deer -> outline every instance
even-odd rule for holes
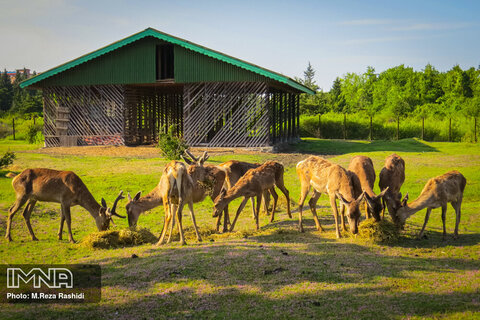
[[[70,207],[79,205],[88,211],[95,221],[98,230],[103,231],[107,230],[111,221],[113,222],[113,216],[126,218],[116,213],[116,209],[118,201],[124,198],[122,190],[115,200],[111,209],[107,207],[106,201],[102,198],[100,205],[95,199],[78,175],[71,171],[61,171],[44,168],[24,169],[24,171],[12,179],[12,185],[16,195],[16,200],[9,210],[5,237],[9,242],[12,241],[11,234],[11,223],[16,212],[26,204],[23,213],[24,220],[33,241],[39,241],[35,235],[30,222],[30,218],[37,201],[61,203],[61,214],[60,225],[58,233],[58,239],[62,240],[64,222],[66,221],[68,230],[69,242],[74,243],[71,227],[71,214]]]
[[[169,244],[175,219],[176,215],[177,216],[181,245],[186,244],[183,234],[183,229],[181,223],[183,208],[185,202],[188,204],[198,241],[201,242],[202,240],[197,227],[193,207],[193,203],[203,201],[207,195],[204,185],[200,186],[200,184],[209,178],[215,180],[214,174],[209,172],[215,168],[206,168],[200,165],[194,165],[187,167],[184,163],[176,161],[172,161],[164,168],[163,173],[157,186],[142,198],[139,191],[133,198],[128,194],[128,201],[126,208],[129,225],[131,227],[136,227],[140,214],[156,207],[163,203],[165,214],[164,225],[162,229],[160,238],[157,245],[163,244],[167,229],[170,225],[170,234],[167,242]],[[222,186],[224,177],[223,172],[220,173],[220,183],[214,182],[214,192],[218,193]],[[202,158],[201,164],[207,159],[206,154]]]
[[[228,190],[233,187],[236,183],[248,170],[256,168],[262,165],[258,163],[252,163],[235,160],[230,160],[219,165],[216,167],[225,172],[225,180],[224,189]],[[264,210],[268,215],[268,205],[270,197],[270,194],[268,190],[265,190],[263,196],[264,202]],[[255,198],[251,197],[252,211],[253,217],[255,217],[254,208],[254,199]],[[278,198],[278,196],[273,188],[272,196]],[[225,210],[227,210],[228,215],[228,205]],[[221,217],[221,214],[218,216]]]
[[[344,168],[321,157],[315,156],[311,156],[297,164],[296,169],[301,185],[301,194],[299,202],[299,230],[303,233],[302,216],[303,204],[312,186],[313,188],[313,193],[309,201],[309,205],[313,215],[317,230],[323,232],[324,230],[319,221],[316,211],[316,204],[322,193],[328,194],[335,221],[336,237],[341,238],[338,223],[338,210],[336,200],[338,198],[341,205],[341,217],[343,230],[346,231],[343,206],[347,208],[347,217],[350,229],[353,234],[358,233],[358,223],[360,216],[359,206],[366,192],[362,192],[356,199],[351,175]]]
[[[463,198],[463,193],[467,182],[465,177],[459,172],[454,170],[428,180],[426,184],[417,199],[408,204],[408,192],[403,200],[400,208],[395,212],[399,223],[402,227],[408,218],[417,212],[427,207],[427,209],[423,226],[417,237],[421,239],[430,216],[431,210],[440,207],[442,210],[441,214],[443,226],[443,240],[446,240],[446,218],[447,204],[450,203],[455,210],[456,220],[453,239],[458,239],[458,228],[461,216],[461,206]]]
[[[291,219],[289,192],[284,185],[284,166],[278,162],[272,161],[268,161],[258,167],[248,170],[236,183],[233,187],[227,190],[223,189],[219,196],[215,199],[213,217],[217,217],[232,200],[243,196],[244,198],[239,207],[230,228],[230,232],[232,232],[239,215],[245,206],[249,198],[257,197],[256,209],[254,206],[254,216],[257,230],[259,230],[259,214],[262,194],[268,189],[273,194],[275,193],[274,188],[276,185],[286,197],[287,205],[287,214]],[[271,215],[270,221],[273,221],[278,197],[273,196],[274,200]]]
[[[400,189],[405,180],[405,161],[401,157],[394,153],[386,158],[384,166],[379,175],[379,187],[382,192],[388,188],[382,199],[383,210],[382,217],[384,217],[385,211],[386,206],[393,221],[397,223],[397,218],[394,214],[401,204],[402,193],[400,193]]]
[[[359,155],[352,158],[349,165],[348,170],[353,175],[352,179],[355,179],[354,183],[355,195],[358,196],[363,192],[365,192],[365,208],[366,218],[368,219],[372,217],[377,221],[381,220],[380,214],[383,209],[382,201],[383,197],[389,189],[388,185],[378,196],[374,193],[373,189],[376,176],[372,160],[368,157]]]

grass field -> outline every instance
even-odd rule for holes
[[[230,159],[261,162],[269,159],[281,161],[286,166],[285,183],[295,204],[292,208],[293,220],[287,217],[283,195],[279,193],[280,203],[275,222],[269,225],[267,215],[261,214],[261,231],[255,231],[249,203],[237,222],[236,232],[229,234],[213,234],[212,202],[210,198],[194,206],[199,227],[204,239],[203,243],[196,243],[189,213],[184,217],[188,246],[182,247],[175,243],[159,247],[149,245],[107,250],[93,250],[56,239],[60,209],[58,204],[38,203],[32,216],[32,225],[40,242],[31,242],[20,211],[15,217],[12,232],[13,242],[7,243],[4,238],[7,209],[15,201],[10,179],[4,177],[7,171],[19,172],[27,167],[45,167],[75,171],[83,180],[97,200],[104,197],[110,205],[120,189],[132,193],[150,191],[157,183],[166,160],[151,154],[141,157],[117,150],[110,155],[103,148],[100,156],[93,156],[94,152],[76,153],[43,151],[20,142],[0,141],[0,155],[8,150],[16,151],[17,159],[12,166],[0,173],[0,263],[99,263],[102,267],[102,299],[99,304],[1,305],[0,319],[80,319],[85,318],[144,319],[309,319],[480,319],[480,148],[478,144],[454,143],[429,143],[412,139],[390,142],[340,141],[305,139],[288,154],[246,153],[219,153],[211,156],[209,163],[220,163]],[[309,154],[327,155],[333,162],[346,166],[353,155],[362,154],[371,157],[378,175],[386,157],[394,151],[406,160],[406,180],[401,192],[409,192],[411,200],[417,196],[428,179],[454,169],[460,170],[467,179],[458,241],[451,238],[456,218],[450,205],[447,212],[448,240],[442,241],[440,210],[435,208],[426,229],[428,239],[416,240],[415,236],[423,223],[424,211],[417,213],[409,220],[399,242],[388,245],[372,244],[350,236],[336,240],[331,211],[325,196],[320,197],[320,219],[327,232],[317,232],[309,209],[304,212],[305,234],[297,232],[299,187],[294,165]],[[73,207],[72,212],[72,227],[76,241],[97,230],[94,221],[83,208]],[[159,234],[163,221],[163,208],[157,208],[139,218],[139,225]],[[125,228],[126,220],[116,219],[117,228]],[[125,214],[124,202],[120,202],[119,214]],[[238,199],[231,207],[237,209]]]

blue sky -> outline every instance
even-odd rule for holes
[[[379,72],[402,63],[420,71],[429,62],[442,72],[457,64],[464,68],[480,66],[480,1],[417,0],[413,1],[341,1],[260,1],[195,1],[191,0],[163,1],[128,1],[18,0],[0,0],[0,68],[12,69],[25,67],[41,72],[149,27],[154,28],[245,60],[292,77],[302,76],[309,60],[316,71],[316,81],[321,88],[328,91],[334,79],[348,72],[364,72],[367,66],[372,66]]]

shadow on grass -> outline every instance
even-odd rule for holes
[[[317,139],[309,138],[304,138],[300,143],[290,146],[289,151],[293,152],[314,154],[333,155],[337,155],[349,153],[369,152],[380,151],[405,152],[438,152],[438,150],[428,145],[417,139],[404,139],[397,141],[374,141],[370,142],[366,141],[334,140]]]

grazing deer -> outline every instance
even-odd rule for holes
[[[6,234],[5,238],[9,241],[13,241],[10,234],[12,220],[16,212],[26,203],[23,215],[26,225],[33,241],[38,241],[33,231],[30,221],[31,214],[37,201],[61,203],[61,216],[60,225],[58,233],[58,239],[62,241],[63,225],[66,220],[69,236],[69,241],[74,243],[71,227],[71,217],[70,206],[79,205],[86,209],[92,216],[95,220],[98,230],[103,231],[108,229],[113,216],[124,218],[116,213],[116,207],[119,200],[123,199],[122,192],[116,198],[111,209],[107,208],[104,198],[99,205],[83,182],[74,172],[68,171],[60,171],[43,168],[37,168],[35,169],[26,169],[18,175],[11,181],[16,194],[16,201],[10,208],[7,223]]]
[[[284,185],[284,168],[282,164],[274,161],[268,161],[256,168],[248,170],[236,183],[233,187],[228,190],[223,190],[215,200],[213,217],[217,217],[230,202],[239,197],[244,197],[244,198],[237,211],[234,219],[231,225],[230,231],[233,231],[238,216],[245,206],[249,198],[253,197],[257,197],[256,209],[254,213],[257,231],[259,228],[259,222],[258,220],[262,194],[268,189],[272,194],[276,194],[273,186],[277,186],[285,196],[287,201],[287,213],[291,219],[289,192]],[[274,197],[271,220],[273,222],[278,196]]]
[[[382,192],[388,188],[388,190],[382,199],[382,203],[384,208],[382,216],[384,216],[385,210],[386,206],[393,221],[397,223],[397,217],[395,216],[395,212],[401,204],[400,200],[402,196],[400,192],[400,189],[405,180],[405,163],[403,159],[395,153],[386,158],[384,167],[382,169],[379,175],[379,187]]]
[[[443,237],[445,241],[446,233],[446,216],[447,204],[450,202],[456,213],[456,221],[454,233],[454,238],[458,238],[458,228],[461,216],[461,207],[466,181],[465,177],[459,171],[450,171],[443,175],[431,179],[427,182],[418,198],[409,204],[407,203],[408,197],[408,193],[403,201],[402,206],[395,212],[399,222],[403,227],[407,218],[421,210],[427,207],[424,223],[420,232],[417,238],[422,238],[426,226],[432,209],[442,207]]]
[[[217,167],[221,170],[225,172],[225,180],[224,189],[228,190],[233,187],[236,183],[247,171],[251,169],[257,168],[262,165],[258,163],[252,163],[234,160],[230,160],[219,165]],[[265,190],[263,196],[264,210],[268,215],[268,205],[270,198],[270,194],[268,190]],[[254,198],[252,196],[251,200],[253,217],[255,217],[255,212],[254,208],[255,206],[254,202]],[[273,190],[272,196],[278,199],[278,195]],[[225,207],[228,209],[228,206]],[[221,214],[218,216],[221,217]]]
[[[380,213],[383,211],[382,198],[388,190],[388,185],[378,196],[374,193],[373,189],[376,176],[372,160],[368,157],[364,156],[356,156],[352,158],[348,168],[348,171],[354,174],[353,179],[355,179],[354,187],[356,196],[360,195],[365,190],[365,204],[366,218],[368,219],[373,216],[376,221],[381,221]]]
[[[145,196],[141,198],[141,192],[138,192],[133,199],[128,193],[129,201],[126,206],[129,224],[130,227],[136,227],[140,214],[156,207],[163,203],[165,214],[164,225],[157,245],[161,245],[164,241],[167,229],[170,225],[170,234],[167,242],[170,242],[175,216],[177,216],[181,244],[186,244],[183,234],[183,230],[181,220],[184,204],[188,204],[198,241],[202,241],[197,227],[193,209],[193,203],[201,201],[205,198],[206,194],[204,189],[202,193],[197,190],[199,182],[205,180],[199,180],[201,175],[208,175],[208,169],[198,165],[187,167],[185,164],[177,161],[172,161],[164,168],[163,173],[157,186]],[[221,181],[219,190],[223,184],[223,181]]]
[[[323,158],[316,156],[310,156],[310,157],[298,163],[296,168],[301,184],[301,194],[299,202],[299,229],[303,233],[302,216],[303,205],[311,186],[313,189],[313,193],[309,203],[316,225],[317,230],[324,231],[318,219],[316,212],[316,204],[319,198],[322,193],[328,194],[333,213],[335,220],[336,234],[337,238],[341,238],[338,223],[338,211],[336,203],[337,197],[341,205],[347,207],[347,217],[351,232],[355,234],[358,232],[358,221],[360,217],[359,205],[364,196],[365,192],[355,199],[355,193],[351,177],[345,169],[338,165],[334,164]],[[343,230],[346,230],[343,212],[343,206],[341,215]]]

